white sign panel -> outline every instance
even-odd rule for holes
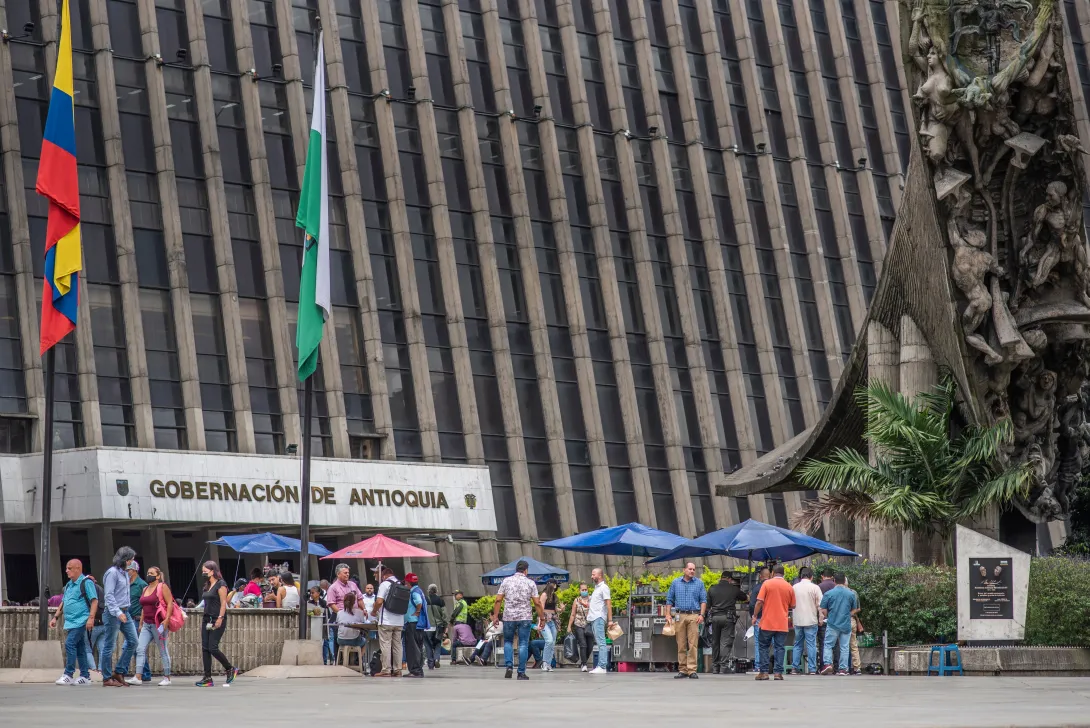
[[[300,516],[299,459],[288,457],[96,448],[58,452],[54,462],[53,520],[57,522],[105,519],[236,524],[298,525]],[[496,523],[488,470],[480,467],[399,462],[316,459],[311,462],[311,525],[427,531],[459,530],[476,531],[496,530]],[[17,461],[18,468],[9,462],[0,462],[3,507],[0,523],[32,523],[40,520],[41,455],[4,458]]]

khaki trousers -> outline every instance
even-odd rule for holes
[[[678,649],[678,671],[688,675],[694,674],[697,669],[697,658],[699,646],[699,614],[680,614],[675,623],[676,631],[675,635]]]
[[[861,670],[861,661],[858,647],[857,638],[858,622],[854,615],[851,619],[850,652],[851,662],[849,666],[850,669]]]
[[[382,674],[400,675],[403,656],[402,634],[404,627],[397,626],[380,625],[378,628],[379,644],[381,652],[381,658]]]

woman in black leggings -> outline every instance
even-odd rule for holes
[[[239,671],[233,667],[227,657],[220,651],[219,646],[226,628],[226,615],[228,588],[222,577],[218,564],[214,561],[206,561],[202,567],[202,573],[206,581],[203,595],[204,611],[201,627],[201,640],[204,674],[202,679],[195,684],[199,687],[210,687],[214,685],[211,675],[213,656],[226,670],[226,686],[230,686]]]

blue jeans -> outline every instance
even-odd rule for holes
[[[171,660],[167,644],[169,632],[165,631],[161,634],[155,625],[145,622],[140,629],[136,665],[136,671],[141,673],[143,681],[151,681],[151,675],[150,664],[147,659],[147,650],[152,643],[156,644],[159,650],[164,678],[171,675]]]
[[[93,662],[87,659],[87,647],[88,631],[82,625],[68,630],[65,642],[66,662],[64,674],[72,678],[78,661],[81,678],[89,678],[89,671]]]
[[[783,674],[784,670],[786,632],[770,631],[765,630],[760,633],[759,642],[762,660],[759,667],[759,673],[770,673],[769,662],[772,661],[771,669],[777,674]]]
[[[597,666],[608,670],[609,662],[609,646],[606,641],[606,620],[602,618],[591,620],[590,624],[593,630],[595,641],[598,647]]]
[[[518,638],[518,674],[525,674],[529,651],[531,624],[531,620],[520,620],[516,621],[503,621],[504,654],[505,666],[510,669],[513,665],[513,640],[517,632]]]
[[[556,622],[552,620],[545,623],[544,628],[540,634],[545,643],[543,649],[542,658],[545,665],[553,666],[558,628]]]
[[[832,665],[832,652],[834,643],[839,641],[839,671],[848,671],[849,650],[851,631],[850,627],[842,631],[836,629],[827,623],[824,646],[824,663],[827,665]]]
[[[94,656],[94,651],[96,648],[101,656],[101,644],[105,629],[102,625],[96,625],[88,636],[88,638],[85,642],[86,653],[88,662],[92,670],[98,670],[98,665]]]
[[[801,672],[802,649],[805,643],[808,671],[812,673],[816,672],[817,658],[816,642],[818,625],[809,626],[795,626],[795,638],[793,650],[793,668],[795,672]]]
[[[104,680],[115,673],[115,665],[113,659],[113,655],[119,631],[125,639],[120,659],[116,662],[116,672],[126,674],[134,653],[137,648],[138,641],[134,621],[126,615],[127,621],[123,623],[116,617],[108,612],[104,615],[103,622],[104,629],[103,644],[100,654],[100,667]]]
[[[335,647],[337,631],[337,627],[330,625],[327,629],[327,639],[323,641],[323,664],[333,664],[336,656],[336,647]]]
[[[759,619],[754,627],[753,639],[754,647],[754,667],[759,671],[762,664],[761,651],[760,636],[761,632],[760,627],[760,621]]]

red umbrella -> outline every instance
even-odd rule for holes
[[[334,559],[366,559],[379,560],[392,558],[413,557],[437,557],[437,554],[379,534],[321,558],[325,560]]]

